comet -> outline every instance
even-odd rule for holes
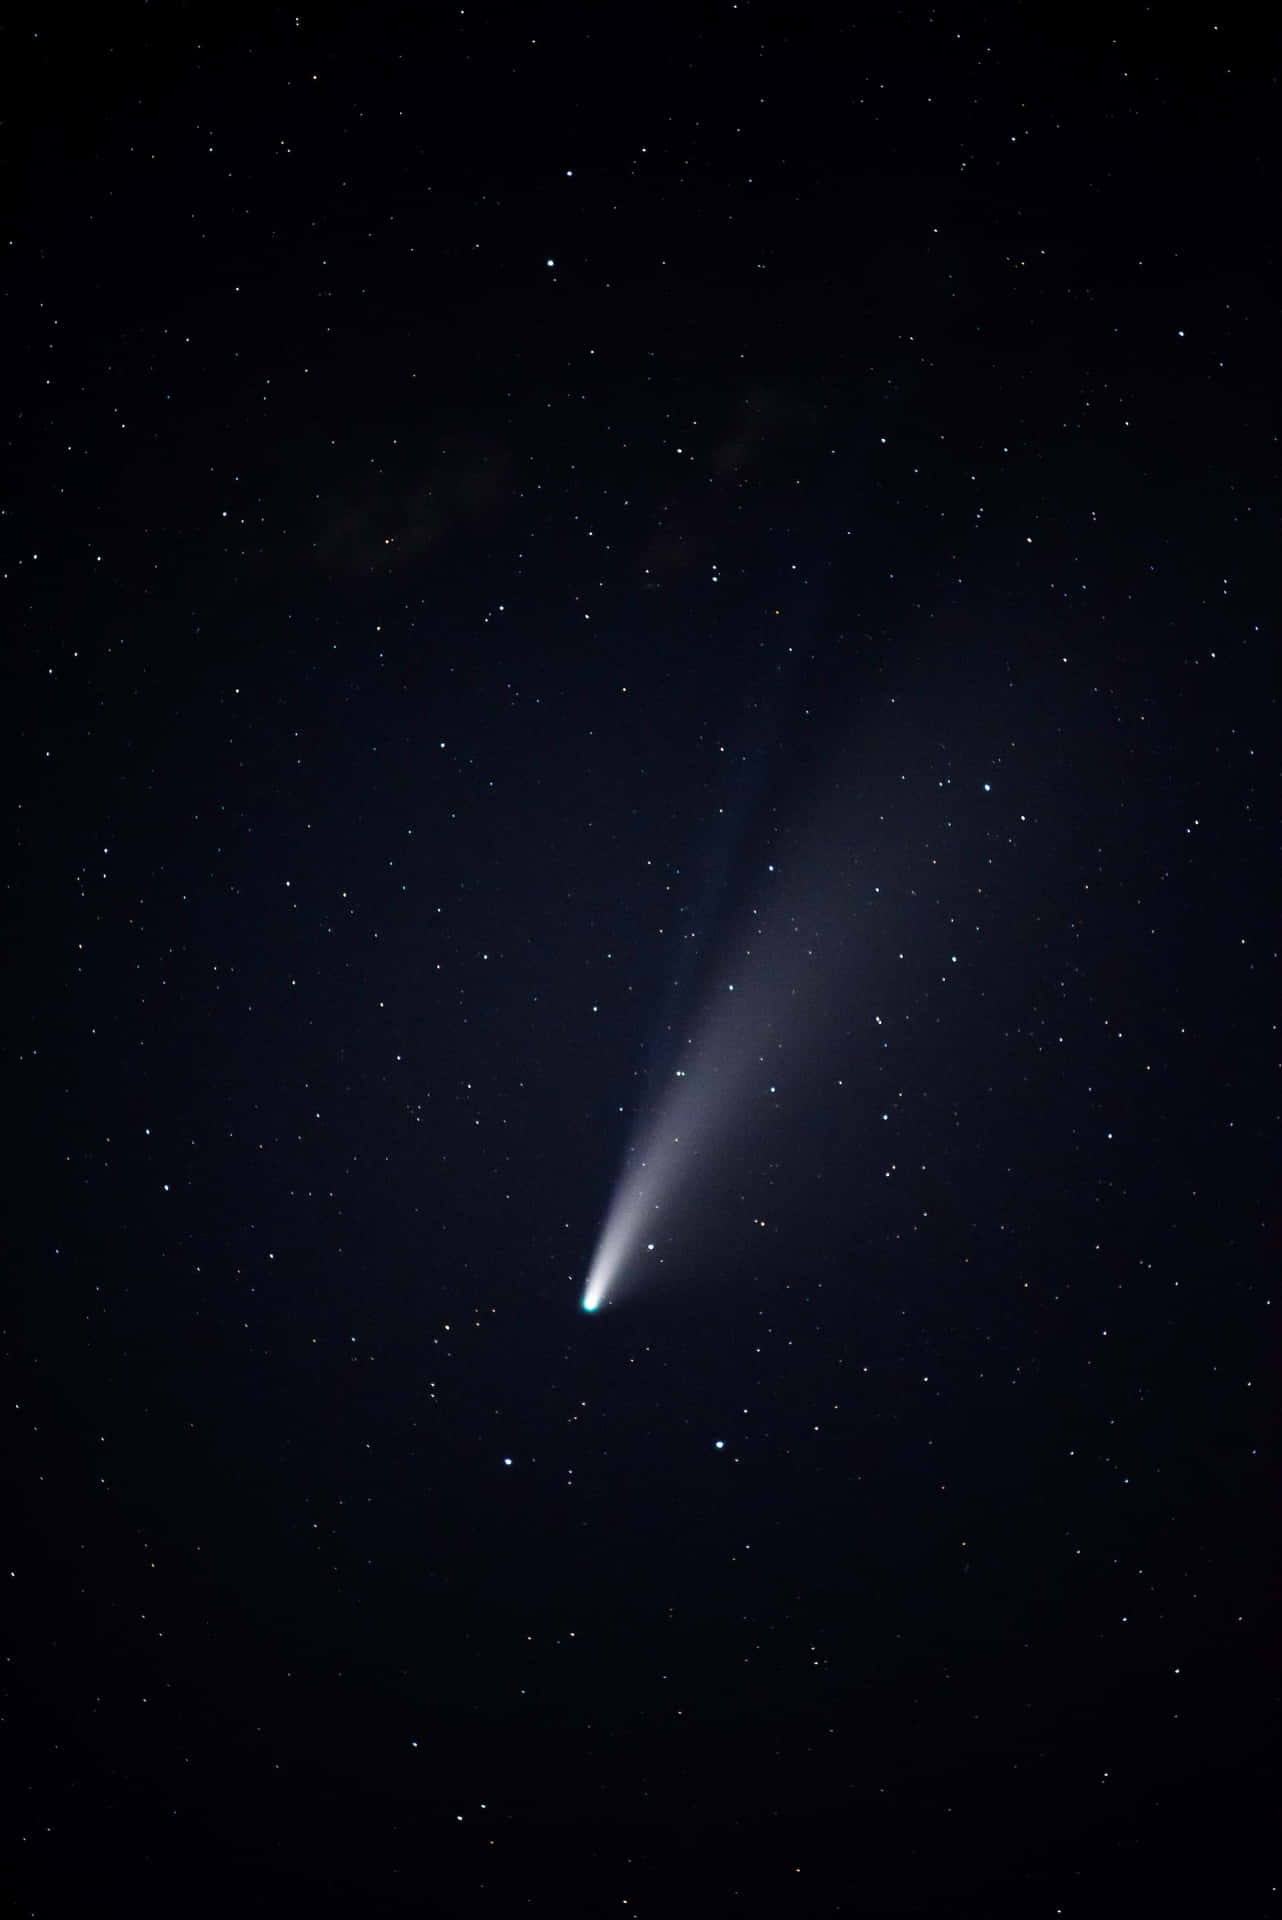
[[[611,1293],[624,1269],[639,1250],[653,1183],[644,1179],[647,1169],[643,1164],[638,1170],[641,1179],[634,1181],[625,1179],[611,1206],[598,1241],[587,1278],[581,1304],[583,1312],[596,1313]]]
[[[690,1226],[714,1163],[723,1158],[751,1110],[753,1089],[759,1080],[766,1087],[761,1068],[771,1018],[768,999],[741,992],[736,996],[727,985],[717,1003],[701,1012],[697,1037],[690,1039],[679,1056],[689,1064],[675,1070],[663,1083],[637,1129],[592,1258],[581,1301],[582,1311],[592,1313],[638,1281],[648,1265],[663,1265],[674,1236]]]
[[[756,1209],[743,1190],[727,1195],[725,1175],[749,1183],[764,1155],[772,1167],[784,1164],[791,1150],[790,1115],[831,1081],[835,1048],[850,1044],[860,995],[868,986],[850,898],[850,875],[857,857],[861,812],[849,800],[853,777],[839,755],[801,805],[797,828],[779,829],[778,843],[764,848],[750,888],[710,961],[697,1002],[687,1013],[684,1038],[665,1050],[667,1066],[640,1113],[590,1264],[580,1302],[583,1312],[594,1313],[664,1265],[669,1283],[686,1267],[677,1249],[688,1246],[705,1252],[734,1240],[746,1208]]]

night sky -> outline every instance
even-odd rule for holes
[[[231,10],[127,3],[86,18],[29,9],[0,39],[8,168],[4,531],[11,1181],[5,1265],[7,1911],[480,1915],[1058,1915],[1278,1911],[1278,1425],[1274,642],[1279,573],[1278,49],[1238,11],[866,8],[820,26],[821,8]]]

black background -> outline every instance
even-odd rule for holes
[[[1096,1914],[1187,1900],[1274,1911],[1277,1585],[1272,672],[1277,530],[1276,48],[1234,18],[1001,7],[797,16],[786,8],[264,11],[131,7],[10,19],[1,45],[9,152],[5,555],[13,1148],[7,1348],[9,1872],[15,1912],[79,1913],[90,1889],[135,1911]],[[770,1073],[744,1069],[745,1029],[723,1033],[700,1177],[598,1316],[578,1311],[593,1247],[643,1120],[739,976],[784,1025]],[[776,931],[746,960],[754,907]]]

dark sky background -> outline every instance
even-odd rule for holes
[[[80,1914],[92,1892],[135,1913],[1094,1915],[1187,1903],[1248,1917],[1277,1911],[1278,1420],[1275,957],[1279,50],[1243,20],[1155,10],[777,8],[233,10],[129,3],[92,16],[26,9],[0,38],[7,145],[5,620],[11,1163],[6,1302],[8,1880],[16,1914]],[[639,1228],[603,1311],[579,1310],[598,1235],[677,1079],[701,1119],[649,1252]]]

